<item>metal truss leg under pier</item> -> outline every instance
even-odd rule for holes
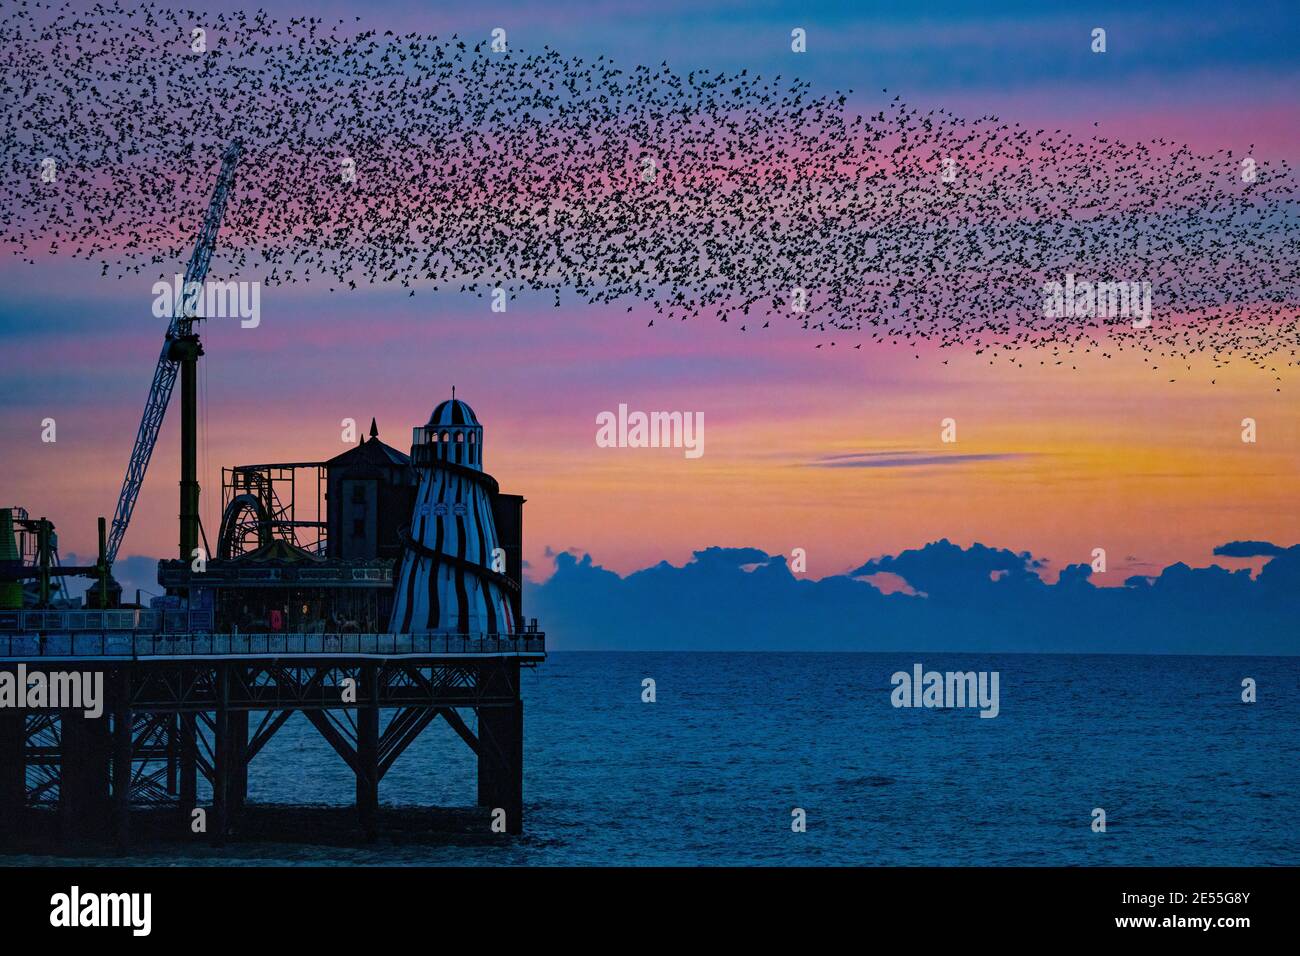
[[[488,810],[504,812],[504,831],[516,835],[523,830],[523,721],[519,660],[508,657],[300,659],[284,656],[272,659],[138,660],[108,664],[102,660],[60,660],[58,670],[103,671],[105,702],[101,717],[87,717],[82,710],[36,711],[0,710],[0,845],[21,834],[23,815],[41,807],[55,810],[64,844],[111,843],[124,850],[131,844],[132,810],[169,807],[178,839],[204,839],[192,831],[195,808],[206,811],[206,838],[217,847],[238,834],[248,792],[249,764],[294,713],[301,713],[354,773],[357,825],[370,840],[379,834],[380,783],[392,766],[429,725],[441,717],[477,756],[477,802]],[[281,762],[275,769],[287,775],[306,771]],[[211,788],[209,801],[199,782]]]

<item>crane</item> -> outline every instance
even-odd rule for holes
[[[182,378],[182,441],[180,499],[180,559],[189,561],[197,545],[199,522],[198,506],[199,492],[196,470],[196,361],[203,352],[197,335],[192,330],[197,305],[194,290],[201,289],[208,271],[218,231],[234,182],[235,169],[244,147],[237,138],[224,151],[216,186],[184,275],[184,281],[169,324],[119,496],[105,552],[107,563],[112,565],[125,534],[173,391],[178,371]]]

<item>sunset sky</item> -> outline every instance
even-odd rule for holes
[[[383,440],[406,451],[411,431],[455,385],[485,426],[486,464],[505,490],[527,496],[525,554],[534,577],[546,576],[549,550],[586,552],[609,569],[626,572],[714,545],[807,550],[809,575],[821,577],[939,538],[1032,551],[1058,569],[1107,549],[1110,584],[1181,561],[1209,564],[1213,547],[1235,539],[1300,542],[1300,375],[1201,361],[1156,369],[1141,350],[1054,366],[1047,356],[1020,352],[1021,368],[964,351],[864,345],[783,326],[745,333],[706,317],[646,327],[654,308],[635,302],[602,307],[521,296],[504,315],[454,290],[408,298],[404,290],[368,287],[347,293],[300,287],[264,287],[258,329],[221,319],[202,325],[200,460],[204,527],[215,540],[222,464],[326,459],[342,451],[340,420],[377,418]],[[1127,3],[1070,5],[1070,12],[1043,12],[1037,3],[933,2],[903,14],[894,5],[721,3],[476,4],[471,17],[374,0],[358,27],[449,33],[478,38],[503,25],[516,45],[623,62],[736,69],[805,77],[818,93],[851,88],[850,109],[875,110],[897,92],[914,105],[1133,139],[1160,136],[1209,152],[1227,146],[1268,159],[1300,163],[1300,12],[1285,4],[1171,3],[1135,14]],[[150,312],[152,278],[101,278],[99,265],[41,256],[34,267],[8,261],[0,272],[0,501],[55,520],[63,554],[93,552],[96,515],[111,516],[166,325]],[[169,414],[121,555],[173,556],[176,535],[178,407]],[[703,412],[706,452],[697,460],[672,449],[606,449],[595,446],[596,416],[624,402],[632,409]],[[344,16],[348,3],[264,3],[270,14]],[[1108,29],[1108,53],[1090,55],[1087,36],[1095,25]],[[790,54],[789,30],[808,29],[809,53]],[[940,422],[956,419],[958,443],[940,443]],[[41,420],[57,420],[57,443],[41,443]],[[1241,421],[1258,422],[1258,443],[1241,442]]]

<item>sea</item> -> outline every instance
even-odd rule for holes
[[[1300,658],[828,653],[556,652],[525,674],[525,834],[464,844],[327,846],[263,843],[183,850],[169,847],[96,862],[212,865],[789,866],[1299,865],[1300,857]],[[249,766],[249,800],[293,804],[350,804],[354,793],[353,775],[306,721],[295,715]],[[395,763],[381,783],[381,802],[396,805],[472,805],[476,786],[474,756],[440,719]],[[998,716],[982,718],[978,708],[894,707],[892,674],[924,670],[998,673]],[[70,864],[69,858],[25,857],[7,862]],[[1255,702],[1242,701],[1247,680],[1254,682]]]

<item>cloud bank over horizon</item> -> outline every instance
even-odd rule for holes
[[[1300,653],[1293,629],[1300,605],[1300,545],[1285,547],[1265,542],[1229,542],[1214,550],[1225,557],[1267,557],[1259,573],[1213,565],[1198,569],[1179,561],[1150,576],[1129,576],[1122,587],[1098,587],[1089,564],[1069,564],[1050,585],[1038,573],[1048,563],[1028,553],[974,544],[967,549],[944,539],[894,555],[874,558],[847,573],[815,580],[793,573],[785,557],[750,548],[709,547],[679,568],[665,561],[624,576],[599,566],[588,553],[554,552],[555,573],[543,582],[525,582],[525,614],[539,619],[553,650],[807,650],[1241,654],[1286,655]]]

